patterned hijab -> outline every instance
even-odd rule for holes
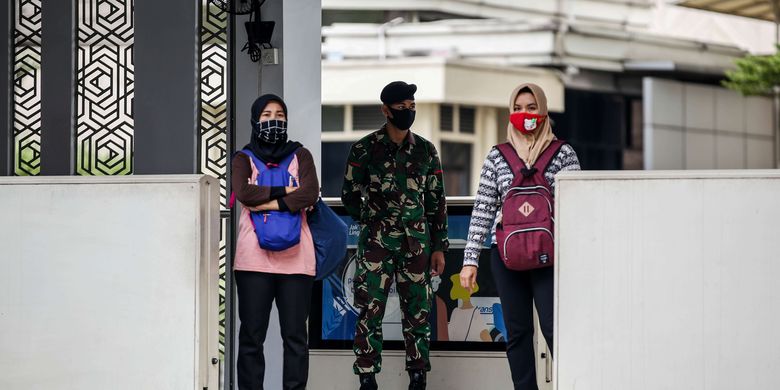
[[[547,116],[542,123],[541,128],[538,128],[530,134],[526,135],[515,129],[511,123],[508,124],[507,133],[507,140],[512,145],[519,156],[529,167],[533,165],[539,157],[555,138],[548,114],[547,101],[546,96],[542,88],[535,84],[529,83],[525,83],[520,85],[511,93],[509,104],[510,115],[514,109],[514,104],[518,96],[522,90],[527,89],[531,91],[535,98],[538,106],[538,114]]]

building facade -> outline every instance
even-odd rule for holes
[[[491,146],[506,139],[508,96],[516,84],[529,81],[543,85],[550,98],[550,112],[556,134],[574,145],[585,169],[632,169],[753,168],[774,166],[771,108],[767,99],[742,97],[719,86],[725,70],[733,67],[733,61],[749,52],[764,53],[773,45],[772,24],[683,8],[665,1],[573,1],[541,2],[501,0],[481,1],[404,1],[396,2],[328,0],[323,2],[323,190],[326,195],[337,195],[344,154],[350,144],[383,122],[378,106],[378,92],[385,83],[398,79],[418,83],[419,114],[413,130],[431,139],[442,153],[446,174],[453,177],[446,182],[448,195],[474,195],[483,158]],[[665,114],[647,97],[659,95],[650,79],[674,82],[697,94],[697,87],[711,92],[713,108],[729,107],[729,117],[739,116],[744,124],[728,138],[718,137],[713,127],[691,130],[702,137],[687,136],[686,157],[652,155],[663,149],[666,133],[652,125],[654,118]],[[682,103],[676,107],[691,121],[709,112],[686,110]],[[697,163],[686,164],[682,161],[713,161],[709,164]],[[695,20],[696,29],[682,21]]]

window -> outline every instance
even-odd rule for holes
[[[472,107],[455,105],[443,104],[439,105],[440,127],[439,125],[440,130],[447,132],[453,132],[465,134],[475,134],[476,130],[476,108]]]
[[[334,106],[322,105],[322,132],[340,132],[344,130],[344,111],[345,111],[343,106]]]
[[[321,187],[322,195],[326,197],[340,197],[347,160],[352,143],[350,142],[322,142],[322,158]]]
[[[452,105],[447,105],[443,104],[439,106],[440,120],[440,129],[443,131],[454,131],[454,111]]]
[[[386,122],[385,118],[380,109],[380,105],[357,105],[353,107],[352,114],[353,130],[359,131],[362,130],[377,130]]]
[[[628,97],[622,95],[569,89],[565,89],[565,113],[550,113],[550,117],[555,123],[553,129],[557,137],[570,143],[576,151],[582,168],[589,170],[618,170],[623,169],[624,154],[624,139],[629,123]]]
[[[498,142],[505,142],[508,136],[507,132],[509,124],[509,113],[507,110],[499,109],[497,117],[497,138]],[[553,127],[554,131],[558,128]]]
[[[459,132],[464,133],[471,134],[475,134],[476,122],[476,109],[472,107],[460,107],[459,110]]]
[[[643,108],[642,99],[628,99],[628,124],[626,127],[626,133],[624,138],[623,165],[623,169],[630,170],[641,170],[644,168],[643,145]]]
[[[419,22],[432,22],[444,20],[459,19],[483,19],[476,16],[461,14],[455,14],[443,12],[433,11],[418,11]]]
[[[323,10],[322,15],[322,26],[329,26],[338,23],[367,23],[380,24],[386,22],[385,12],[381,11],[346,10]]]
[[[441,142],[441,159],[443,167],[446,195],[453,196],[465,196],[470,195],[472,151],[472,145],[466,143],[450,142]]]

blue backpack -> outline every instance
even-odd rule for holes
[[[276,251],[282,251],[299,244],[301,238],[302,218],[301,212],[292,213],[287,211],[260,211],[258,212],[250,212],[251,219],[260,247],[267,250]],[[288,169],[295,155],[295,151],[278,164],[267,164],[258,158],[247,148],[241,151],[249,156],[258,170],[257,186],[282,186],[299,186],[296,181],[289,173]]]
[[[330,208],[324,203],[322,199],[319,199],[313,210],[307,216],[307,222],[313,238],[316,258],[316,271],[315,280],[322,280],[334,271],[343,263],[346,258],[348,228],[345,222]]]

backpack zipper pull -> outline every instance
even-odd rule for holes
[[[268,218],[268,214],[266,213],[264,213],[263,216],[264,223],[267,223]]]

